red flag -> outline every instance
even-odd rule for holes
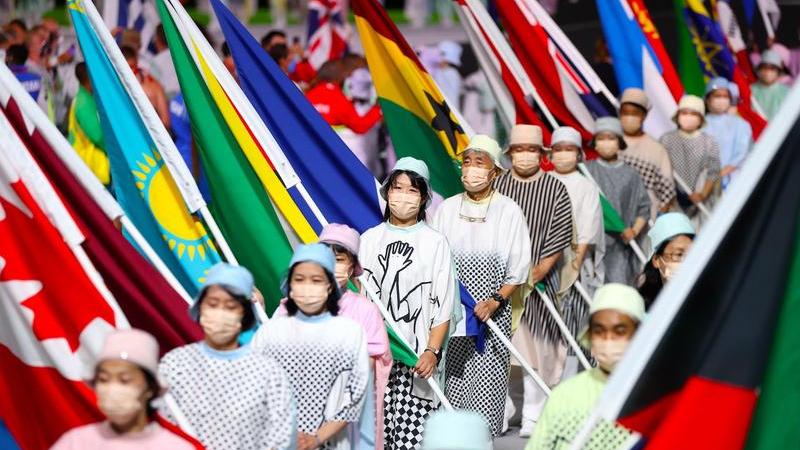
[[[592,135],[593,117],[570,84],[570,73],[561,74],[555,60],[558,54],[557,46],[549,37],[546,31],[537,20],[527,9],[523,10],[517,0],[498,0],[497,5],[501,20],[506,31],[515,54],[521,63],[536,89],[543,102],[559,123],[577,129],[585,141],[591,140]]]
[[[187,314],[188,305],[166,281],[131,245],[103,212],[65,165],[37,128],[28,128],[25,117],[12,95],[4,105],[0,106],[59,195],[86,238],[82,245],[133,327],[147,331],[156,337],[163,353],[181,345],[200,340],[202,334],[197,324]]]
[[[47,449],[65,431],[73,427],[99,420],[102,416],[96,410],[93,393],[83,381],[84,363],[98,351],[105,335],[117,325],[117,318],[113,309],[87,274],[76,255],[35,201],[11,160],[14,150],[5,145],[0,155],[0,367],[0,413],[17,442],[25,449]],[[11,139],[8,126],[2,129],[7,144]]]

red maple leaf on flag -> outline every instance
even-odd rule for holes
[[[0,179],[0,256],[7,262],[0,276],[0,281],[23,280],[38,280],[42,285],[42,290],[20,303],[32,312],[32,328],[35,335],[40,341],[51,339],[64,338],[74,353],[80,346],[80,335],[93,320],[100,318],[112,326],[116,324],[114,311],[100,294],[58,231],[39,207],[22,181],[10,182]]]

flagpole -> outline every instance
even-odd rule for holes
[[[129,94],[134,105],[155,144],[187,207],[193,213],[200,210],[200,214],[206,223],[212,236],[228,261],[236,260],[219,228],[211,215],[195,181],[174,143],[142,88],[125,61],[120,49],[109,32],[93,3],[89,1],[80,0],[80,3],[112,65],[124,87]]]
[[[368,282],[365,276],[361,275],[359,279],[360,284],[364,287],[365,292],[375,306],[376,305],[387,324],[406,347],[411,348],[404,336],[398,328],[396,324],[391,318],[386,308],[374,292]],[[425,380],[437,398],[438,398],[446,410],[455,410],[432,375]]]
[[[505,335],[493,319],[489,318],[485,323],[493,332],[519,363],[526,372],[534,381],[545,394],[549,397],[551,390],[541,377],[530,365],[519,351]]]
[[[587,305],[591,306],[592,302],[591,296],[588,293],[580,282],[579,280],[575,280],[574,286],[584,300],[587,304]]]
[[[193,303],[192,298],[159,256],[127,216],[123,215],[119,217],[122,226],[141,249],[150,262],[161,274],[172,288],[190,305]]]
[[[542,290],[535,286],[536,293],[537,292],[559,328],[568,344],[576,354],[584,369],[588,370],[593,368],[584,354],[583,351],[566,325],[549,296]]]
[[[681,178],[677,173],[678,172],[673,171],[673,176],[675,180],[683,191],[688,195],[689,195],[695,191],[690,188],[686,181]],[[696,203],[695,204],[701,212],[706,218],[710,218],[711,214],[705,204],[701,201]]]

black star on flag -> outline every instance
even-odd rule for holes
[[[457,133],[464,134],[464,130],[456,121],[451,118],[451,112],[450,108],[444,100],[440,103],[435,100],[428,92],[424,92],[435,113],[430,125],[435,130],[444,132],[451,147],[453,154],[457,153]]]

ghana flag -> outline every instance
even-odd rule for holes
[[[355,15],[355,20],[381,107],[397,156],[411,156],[425,161],[430,169],[432,188],[445,198],[462,191],[458,161],[469,139],[433,80],[420,63],[415,53],[377,0],[351,0],[351,6]]]
[[[602,417],[616,420],[646,437],[648,449],[751,449],[800,448],[800,427],[796,426],[800,411],[800,389],[797,382],[800,371],[800,327],[796,326],[800,312],[800,201],[795,184],[800,174],[800,161],[795,154],[800,142],[800,85],[796,85],[764,135],[694,245],[675,278],[661,293],[602,395],[592,422]]]

